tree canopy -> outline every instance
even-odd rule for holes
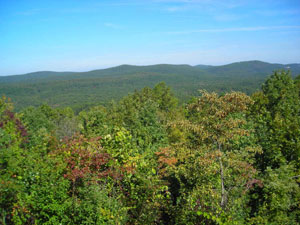
[[[275,71],[264,83],[261,89],[250,96],[244,93],[232,91],[220,94],[203,90],[185,104],[180,104],[169,87],[164,83],[159,83],[152,88],[146,87],[107,105],[96,105],[75,114],[71,108],[50,107],[47,103],[37,107],[31,106],[16,113],[10,100],[4,97],[0,99],[0,224],[297,224],[300,219],[300,158],[300,94],[299,77],[293,79],[288,71]]]

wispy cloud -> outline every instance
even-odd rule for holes
[[[217,1],[215,0],[153,0],[153,2],[162,3],[208,3],[213,1]]]
[[[39,13],[43,10],[41,9],[39,9],[35,8],[37,9],[32,9],[24,11],[18,12],[16,13],[17,15],[28,16],[34,15]]]
[[[227,14],[218,14],[212,17],[217,21],[223,22],[232,21],[239,20],[243,17],[245,17],[245,15],[228,14]]]
[[[99,12],[99,8],[92,6],[88,7],[81,7],[67,8],[61,9],[57,11],[64,14],[65,13],[70,14],[68,13],[73,14],[85,14],[90,13]]]
[[[223,18],[219,19],[223,21],[227,20],[226,21],[232,20],[232,15],[230,19],[228,15],[226,19],[224,15],[225,10],[226,11],[230,11],[234,9],[235,8],[240,7],[245,5],[245,2],[241,0],[234,1],[232,0],[220,1],[222,0],[155,0],[152,2],[162,6],[163,6],[163,10],[168,12],[171,13],[191,11],[201,12],[201,14],[205,13],[206,14],[214,14],[211,16],[217,16],[221,14],[223,15]]]
[[[175,12],[187,10],[188,8],[184,6],[171,6],[173,7],[168,7],[167,6],[166,11],[171,12]]]
[[[113,23],[108,22],[103,24],[105,25],[104,26],[114,29],[123,29],[125,28],[121,26]]]
[[[168,34],[180,35],[198,33],[213,33],[232,32],[249,32],[253,31],[272,30],[291,29],[300,29],[300,26],[259,26],[255,27],[242,27],[230,28],[212,29],[207,29],[191,30],[181,31],[177,31],[165,32]]]
[[[179,5],[179,4],[183,6],[185,5],[194,6],[202,6],[206,5],[217,6],[228,8],[235,8],[243,5],[246,3],[242,0],[225,0],[227,1],[221,0],[152,0],[153,3],[159,3],[174,4]]]
[[[290,9],[288,10],[258,10],[254,12],[257,14],[263,16],[280,16],[293,15],[297,15],[297,17],[300,13],[300,9]]]

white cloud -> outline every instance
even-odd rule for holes
[[[123,27],[116,24],[107,22],[108,23],[104,23],[104,26],[114,29],[123,29]]]
[[[180,31],[176,31],[166,32],[166,34],[182,35],[186,34],[199,33],[215,33],[230,32],[234,32],[253,31],[272,30],[291,29],[300,29],[300,26],[258,26],[256,27],[242,27],[230,28],[212,29],[204,29],[192,30]]]
[[[232,14],[218,14],[214,16],[214,19],[218,21],[225,22],[230,21],[234,21],[239,20],[243,17],[246,17],[244,16]]]
[[[171,6],[173,7],[168,7],[167,6],[166,11],[171,12],[175,12],[184,11],[189,9],[189,7],[185,6]]]
[[[19,15],[26,16],[31,16],[36,14],[41,13],[42,9],[30,9],[30,10],[18,12],[15,14]]]
[[[293,15],[291,16],[295,15],[298,16],[300,14],[300,10],[298,9],[290,9],[288,10],[258,10],[254,12],[257,14],[263,16],[278,16]]]
[[[174,12],[179,11],[182,9],[179,7],[168,7],[166,10],[170,12]]]
[[[245,1],[243,0],[225,0],[227,1],[221,0],[152,0],[153,3],[163,3],[174,4],[191,5],[195,6],[196,5],[207,5],[223,7],[228,8],[233,8],[238,7],[245,4]]]
[[[153,0],[153,2],[162,3],[209,3],[213,1],[214,0]]]

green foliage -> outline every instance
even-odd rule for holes
[[[160,208],[164,208],[169,199],[169,195],[163,195],[162,193],[166,192],[168,188],[162,180],[161,181],[156,171],[157,165],[156,158],[153,152],[151,151],[140,152],[137,145],[132,140],[132,136],[129,131],[123,128],[115,128],[112,133],[112,135],[106,135],[101,141],[103,146],[110,155],[116,160],[114,164],[123,167],[123,178],[121,181],[121,186],[124,194],[123,199],[127,209],[128,209],[129,223],[139,223],[152,224],[156,221],[159,221],[162,213]]]
[[[128,209],[124,206],[116,193],[115,188],[104,185],[98,185],[94,184],[83,187],[78,190],[78,197],[81,200],[78,199],[73,207],[73,214],[69,215],[69,218],[72,218],[71,224],[109,224],[113,225],[118,224],[126,224],[128,218],[127,211]]]
[[[0,214],[2,223],[11,222],[11,213],[13,206],[17,199],[17,193],[22,190],[22,185],[19,183],[22,178],[22,170],[20,167],[25,159],[23,153],[22,146],[26,141],[27,132],[23,125],[19,119],[12,111],[12,105],[4,97],[0,99],[0,191],[1,195],[0,200],[0,207],[1,209]]]
[[[68,138],[72,137],[75,133],[79,131],[79,127],[74,114],[73,110],[70,108],[54,109],[47,105],[42,105],[36,108],[34,107],[29,107],[21,111],[20,116],[24,123],[28,129],[32,141],[36,140],[36,134],[44,133],[50,135],[55,135],[55,137],[59,139]],[[37,144],[36,142],[32,145]]]
[[[251,124],[247,123],[245,113],[252,102],[249,97],[241,93],[232,92],[223,96],[219,96],[214,93],[210,94],[206,92],[202,92],[202,96],[187,106],[187,120],[182,121],[178,121],[176,126],[181,126],[188,132],[190,141],[180,146],[174,146],[174,156],[178,159],[179,165],[175,167],[174,173],[180,184],[179,196],[176,199],[180,213],[177,222],[181,224],[188,223],[193,224],[200,220],[200,224],[208,224],[225,220],[229,223],[234,224],[242,224],[247,216],[247,206],[246,208],[247,197],[246,193],[251,187],[252,184],[261,182],[255,179],[256,173],[252,165],[254,154],[260,152],[260,148],[256,145]]]
[[[156,84],[163,81],[174,90],[175,95],[183,102],[187,101],[190,97],[196,95],[199,88],[220,93],[224,93],[233,90],[238,91],[242,91],[248,94],[252,93],[258,89],[261,83],[265,81],[267,75],[278,69],[283,69],[289,66],[295,75],[300,73],[298,64],[285,65],[268,63],[256,61],[250,61],[248,62],[242,62],[221,66],[207,66],[171,65],[166,64],[149,66],[136,66],[124,65],[107,69],[76,73],[68,72],[54,72],[46,71],[14,76],[0,77],[0,95],[5,95],[13,99],[17,110],[30,106],[38,106],[45,103],[52,106],[64,107],[68,106],[72,107],[74,111],[79,112],[92,106],[103,105],[107,105],[112,100],[118,101],[129,93],[139,90],[146,86],[154,87]]]
[[[95,106],[76,115],[71,108],[54,108],[45,104],[38,107],[28,107],[17,114],[13,112],[12,105],[5,97],[0,100],[0,224],[7,224],[264,224],[297,224],[300,218],[299,163],[300,112],[299,87],[298,79],[293,80],[287,71],[279,71],[274,73],[264,84],[261,91],[250,97],[240,92],[218,94],[202,91],[200,96],[192,99],[184,106],[177,106],[178,101],[164,82],[160,83],[152,88],[146,87],[123,98],[117,103],[113,102],[104,106]],[[177,75],[172,73],[175,68],[183,72],[189,68],[191,73],[186,80],[195,82],[199,71],[214,71],[218,77],[224,68],[159,65],[155,67],[143,67],[153,83],[160,77],[159,73]],[[125,70],[128,76],[138,77],[139,67],[122,66],[102,72],[102,78],[111,79],[110,75],[116,78]],[[227,70],[237,77],[242,64],[226,65]],[[266,65],[258,62],[248,62],[253,64],[257,71],[263,71]],[[68,82],[74,74],[66,73],[58,79]],[[97,78],[98,72],[93,70],[88,78]],[[45,75],[45,79],[55,80],[53,76]],[[24,79],[25,83],[38,82]],[[153,76],[149,73],[153,70],[157,74]],[[124,76],[124,82],[132,82]]]
[[[178,101],[174,96],[170,90],[170,88],[168,88],[164,82],[162,82],[158,84],[153,88],[153,99],[158,103],[159,107],[160,110],[163,111],[168,112],[176,109],[176,108]]]
[[[299,180],[297,184],[296,178],[299,174],[300,140],[300,107],[299,90],[296,86],[289,73],[284,71],[278,71],[273,74],[265,83],[262,87],[262,91],[252,96],[255,102],[252,108],[250,116],[255,123],[256,133],[259,143],[262,146],[263,154],[256,157],[256,167],[261,170],[260,177],[262,177],[265,186],[256,190],[252,196],[252,213],[254,217],[254,221],[258,220],[261,224],[295,224],[299,216],[299,206],[300,198],[294,193],[300,193],[299,186]]]
[[[275,72],[266,82],[262,87],[262,92],[253,96],[253,98],[256,102],[253,109],[253,116],[257,124],[257,129],[262,147],[264,148],[264,153],[261,159],[265,162],[261,162],[261,169],[265,169],[267,164],[275,168],[280,166],[282,163],[294,161],[294,162],[299,161],[300,151],[300,119],[299,115],[300,111],[300,101],[297,89],[289,73],[282,71],[280,72]]]
[[[19,179],[23,187],[23,191],[17,194],[17,201],[14,205],[13,212],[12,212],[14,224],[50,224],[67,223],[69,220],[66,215],[69,205],[67,201],[69,197],[68,194],[68,190],[70,185],[68,181],[63,178],[64,165],[61,158],[59,159],[48,156],[42,156],[36,152],[31,152],[26,159],[26,164],[22,166],[23,172],[22,176]]]
[[[123,175],[122,176],[121,166],[114,163],[115,159],[110,156],[101,145],[99,138],[86,139],[82,136],[78,136],[62,144],[61,148],[59,152],[64,156],[67,164],[66,170],[64,172],[64,178],[70,181],[71,185],[69,190],[70,196],[70,206],[68,209],[68,218],[70,218],[72,224],[88,224],[92,223],[97,224],[123,224],[127,219],[127,209],[122,204],[120,200],[122,195],[119,182]]]
[[[161,108],[168,107],[168,100],[173,98],[168,94],[169,90],[167,88],[165,91],[163,85],[162,87],[156,86],[156,89],[145,88],[138,92],[136,91],[133,95],[129,95],[129,96],[122,99],[119,104],[115,111],[119,118],[118,125],[124,127],[131,132],[132,138],[141,153],[149,149],[157,149],[157,148],[165,145],[167,140],[167,135],[165,130],[160,121],[159,113]],[[170,102],[170,107],[174,107],[174,103]],[[167,95],[166,99],[162,98]]]
[[[91,108],[89,111],[83,111],[79,113],[79,116],[81,131],[84,135],[89,136],[104,136],[110,133],[111,126],[107,118],[109,116],[106,109],[103,107],[99,106]]]
[[[268,167],[265,172],[262,176],[262,181],[264,185],[260,192],[261,196],[256,193],[252,193],[252,197],[261,204],[257,213],[254,217],[250,219],[251,224],[296,224],[299,219],[299,199],[300,195],[299,188],[299,183],[295,182],[295,177],[292,176],[294,168],[288,165],[284,165],[276,169],[272,169]],[[259,205],[257,203],[256,207]]]

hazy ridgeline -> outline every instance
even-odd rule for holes
[[[210,66],[200,65],[196,66],[182,65],[170,65],[136,66],[124,65],[107,69],[76,73],[72,72],[39,72],[22,75],[12,76],[0,77],[0,95],[4,95],[9,97],[13,100],[16,111],[28,106],[37,106],[45,103],[54,107],[64,107],[69,106],[77,112],[90,106],[102,104],[106,105],[113,100],[117,101],[128,94],[141,89],[146,86],[152,87],[156,84],[163,81],[172,88],[175,95],[181,102],[185,102],[192,96],[198,95],[198,89],[204,89],[220,93],[224,93],[232,90],[239,91],[250,94],[259,89],[261,85],[274,70],[283,69],[290,69],[293,76],[300,74],[300,64],[294,64],[285,65],[279,64],[273,64],[257,61],[249,61],[220,66]]]

